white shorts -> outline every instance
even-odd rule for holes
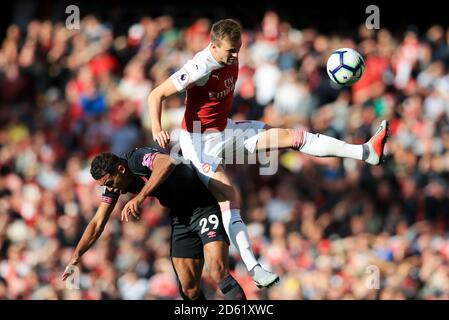
[[[202,133],[193,133],[183,130],[181,131],[179,139],[180,145],[184,158],[190,160],[197,171],[202,182],[207,186],[210,179],[216,171],[217,167],[224,162],[224,164],[228,163],[227,160],[243,156],[246,151],[251,154],[256,151],[256,145],[260,134],[265,126],[265,123],[258,121],[235,121],[228,119],[226,128],[222,131],[210,131]],[[226,162],[222,161],[226,158]]]

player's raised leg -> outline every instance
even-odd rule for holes
[[[238,191],[232,184],[230,179],[225,172],[221,163],[223,159],[217,155],[223,150],[226,139],[211,142],[206,139],[196,140],[190,132],[182,131],[180,137],[180,143],[183,153],[183,157],[190,160],[197,172],[200,179],[207,187],[219,204],[225,231],[232,244],[236,247],[247,269],[258,287],[269,287],[279,281],[279,277],[272,273],[263,269],[258,262],[251,248],[251,244],[246,227],[240,216],[240,196]],[[205,154],[208,150],[207,146],[214,146],[219,143],[219,148],[215,148],[215,154]],[[207,145],[202,144],[206,140]],[[254,147],[256,142],[254,141]]]
[[[265,287],[269,287],[278,282],[280,277],[262,268],[258,262],[252,250],[250,241],[246,226],[242,220],[240,213],[240,196],[238,190],[231,184],[230,180],[220,164],[208,183],[208,188],[217,200],[220,206],[224,227],[229,238],[233,245],[237,248],[246,267],[258,288]]]
[[[388,136],[388,122],[383,120],[378,130],[369,141],[364,144],[349,144],[344,141],[318,133],[314,134],[301,129],[291,129],[271,128],[267,126],[266,130],[259,135],[256,147],[257,150],[292,148],[307,154],[320,157],[335,157],[350,158],[364,161],[373,165],[377,165],[381,163],[384,152],[384,146]]]

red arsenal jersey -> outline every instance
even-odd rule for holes
[[[186,90],[186,97],[185,102],[186,108],[182,124],[182,128],[193,133],[193,122],[198,120],[201,124],[201,133],[208,129],[213,129],[221,131],[225,129],[227,122],[228,115],[231,109],[233,94],[238,75],[238,61],[231,65],[221,65],[214,59],[208,46],[207,48],[198,53],[179,70],[170,77],[179,92]]]

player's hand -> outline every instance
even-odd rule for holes
[[[168,131],[162,130],[160,131],[153,131],[153,137],[156,142],[163,148],[165,148],[169,145],[170,139],[170,135]]]
[[[136,196],[127,203],[122,210],[121,215],[121,221],[125,220],[127,222],[129,221],[128,217],[129,215],[133,215],[136,220],[140,220],[140,206],[144,199],[139,196]]]
[[[66,280],[69,276],[73,274],[73,269],[77,266],[78,262],[73,262],[68,265],[67,266],[64,271],[61,277],[62,281],[66,281]]]

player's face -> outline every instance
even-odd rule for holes
[[[129,176],[125,167],[121,165],[119,165],[115,172],[110,174],[109,173],[104,176],[97,181],[98,185],[104,186],[116,192],[120,191],[122,193],[126,193],[128,187],[132,181],[132,180]]]
[[[220,63],[224,65],[231,65],[237,60],[239,51],[241,47],[241,41],[233,42],[226,38],[221,40],[219,44],[212,44],[212,49],[215,54],[215,59]]]

